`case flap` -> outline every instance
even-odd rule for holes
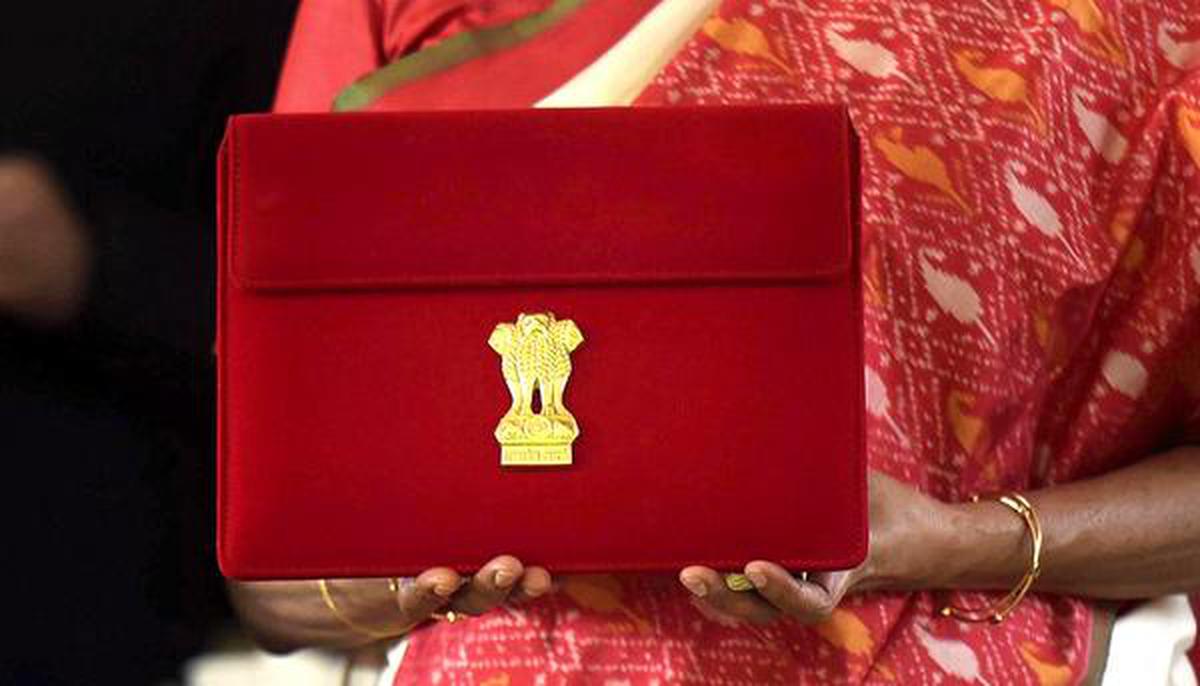
[[[298,290],[405,287],[731,281],[757,282],[822,278],[845,274],[850,262],[849,124],[839,108],[797,105],[766,108],[587,109],[572,116],[548,110],[316,115],[246,115],[232,120],[224,158],[230,216],[228,268],[241,288]],[[503,171],[480,160],[504,160]]]

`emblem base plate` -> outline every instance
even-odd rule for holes
[[[571,465],[573,457],[571,445],[501,445],[501,466],[540,466]]]

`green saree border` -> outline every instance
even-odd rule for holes
[[[342,90],[335,98],[332,109],[336,111],[352,111],[365,108],[394,89],[413,81],[449,69],[462,63],[524,43],[556,25],[584,5],[587,0],[554,0],[550,7],[501,25],[456,34],[430,47],[402,57],[364,76]]]

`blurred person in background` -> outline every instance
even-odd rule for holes
[[[211,620],[226,612],[212,553],[212,341],[214,157],[227,114],[268,107],[294,6],[289,0],[162,2],[151,0],[123,0],[103,3],[24,3],[0,16],[0,53],[5,85],[0,117],[0,453],[5,457],[5,559],[2,592],[7,627],[0,651],[0,683],[148,683],[171,678],[180,659],[197,648]]]

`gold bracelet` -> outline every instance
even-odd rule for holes
[[[1026,525],[1031,541],[1030,565],[1021,580],[1011,591],[998,601],[990,606],[979,608],[961,608],[949,604],[940,610],[940,615],[970,622],[986,622],[999,623],[1005,620],[1021,602],[1029,591],[1041,572],[1041,557],[1043,542],[1043,533],[1039,517],[1029,500],[1019,493],[1013,492],[996,499],[1020,516]],[[974,503],[978,501],[978,496],[971,498]]]
[[[382,632],[359,624],[349,619],[339,608],[335,602],[326,579],[319,579],[318,586],[320,593],[325,604],[335,618],[348,628],[367,637],[378,640],[392,638],[402,632]]]

